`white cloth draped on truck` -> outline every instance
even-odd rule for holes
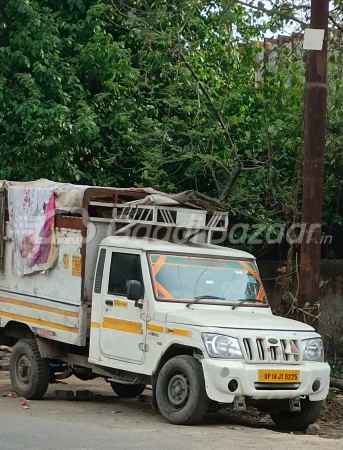
[[[55,206],[56,210],[72,212],[82,209],[84,193],[88,186],[74,185],[67,183],[61,183],[45,179],[36,180],[27,182],[9,181],[5,181],[4,183],[7,190],[14,186],[33,189],[53,189],[55,196]]]
[[[18,276],[22,276],[37,272],[44,271],[51,268],[55,264],[57,257],[57,251],[55,229],[54,225],[55,205],[54,188],[35,188],[20,186],[9,186],[8,191],[8,201],[11,229],[11,237],[14,243],[13,264],[13,273]]]

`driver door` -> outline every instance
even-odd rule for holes
[[[105,289],[103,289],[102,302],[102,323],[100,337],[100,346],[101,352],[105,357],[116,360],[119,360],[131,363],[142,364],[145,356],[144,345],[146,334],[146,322],[142,320],[142,316],[146,311],[147,306],[145,301],[140,301],[142,308],[138,307],[135,301],[127,299],[127,281],[134,280],[140,281],[142,288],[142,300],[144,295],[144,291],[141,262],[141,252],[132,250],[119,249],[107,252],[106,268],[104,273],[108,274],[108,280],[105,280]]]

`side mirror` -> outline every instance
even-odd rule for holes
[[[136,280],[129,280],[127,284],[127,299],[135,301],[135,306],[141,308],[143,308],[143,306],[139,301],[141,297],[142,293],[142,286],[140,282]]]

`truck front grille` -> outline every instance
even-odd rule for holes
[[[253,338],[241,338],[241,347],[244,355],[245,361],[250,363],[283,364],[295,365],[301,363],[301,346],[299,340],[272,338],[263,337]]]

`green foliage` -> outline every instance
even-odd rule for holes
[[[266,15],[262,1],[258,9],[245,8],[243,2],[184,0],[128,0],[3,0],[0,5],[0,178],[27,180],[42,177],[71,182],[116,186],[149,185],[169,191],[196,189],[214,197],[221,197],[237,165],[256,169],[242,172],[235,184],[222,199],[230,211],[233,221],[264,224],[267,230],[279,221],[291,220],[294,210],[294,191],[297,180],[296,162],[301,158],[304,79],[305,68],[301,52],[280,52],[277,63],[264,66],[263,83],[254,83],[260,49],[253,41],[261,39],[267,29],[277,30],[294,15],[298,18],[297,8],[300,2],[275,2],[279,7]],[[341,224],[340,205],[342,178],[341,145],[343,141],[341,121],[343,83],[340,70],[343,54],[339,46],[331,56],[324,220],[329,227]],[[233,143],[229,139],[218,119],[220,115]]]
[[[331,360],[333,361],[329,361],[329,362],[331,369],[331,376],[334,378],[343,379],[343,365],[341,361],[337,360]]]

